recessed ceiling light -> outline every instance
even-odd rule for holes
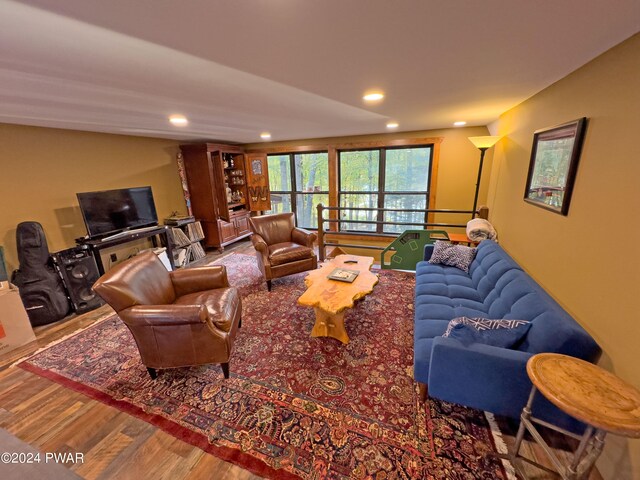
[[[457,121],[453,123],[454,126],[458,126],[457,127],[466,125],[467,122],[465,121]]]
[[[267,132],[264,132],[260,134],[260,136],[261,138],[266,140],[271,138],[271,134]]]
[[[398,127],[400,125],[396,122],[390,122],[386,124],[386,127],[390,129],[394,129]]]
[[[169,120],[173,125],[178,126],[185,126],[189,123],[188,122],[187,118],[183,115],[179,114],[174,114],[169,117]]]
[[[363,96],[363,100],[372,102],[375,101],[379,101],[383,99],[385,95],[381,92],[377,91],[373,91],[368,93],[367,93]]]

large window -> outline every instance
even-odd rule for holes
[[[414,223],[421,224],[427,222],[427,215],[423,212],[411,212],[405,210],[423,210],[429,207],[429,189],[433,148],[429,146],[403,148],[380,148],[363,150],[339,151],[339,202],[346,210],[341,211],[341,230],[348,230],[383,233],[400,233],[408,229],[421,229],[421,225],[384,225],[380,222]],[[382,208],[399,210],[387,212],[376,210]],[[348,220],[355,220],[369,223],[355,223]]]
[[[268,155],[269,182],[270,184],[272,209],[269,213],[296,212],[297,225],[303,228],[317,228],[317,217],[316,204],[321,203],[328,206],[328,194],[329,190],[328,175],[328,155],[325,151],[315,153],[299,153]]]

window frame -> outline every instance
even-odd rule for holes
[[[329,152],[325,149],[317,149],[319,150],[281,152],[277,153],[267,153],[267,165],[270,156],[289,156],[289,167],[291,191],[271,191],[271,195],[289,195],[291,199],[291,210],[294,214],[295,224],[301,228],[313,230],[318,228],[298,224],[298,216],[297,212],[298,202],[297,195],[304,195],[325,194],[329,198],[331,186],[329,185],[329,190],[316,191],[308,192],[302,191],[296,183],[295,158],[296,155],[327,154],[327,167],[329,170]],[[271,177],[271,172],[268,173]]]
[[[431,143],[408,145],[382,145],[378,146],[354,148],[345,148],[337,149],[337,206],[340,206],[341,196],[347,194],[377,194],[377,207],[378,209],[375,222],[383,222],[385,214],[383,210],[386,195],[407,195],[424,196],[425,200],[426,210],[430,209],[431,187],[433,182],[435,145]],[[427,180],[426,190],[422,191],[385,191],[386,179],[386,169],[387,151],[395,150],[418,149],[421,148],[429,148],[429,168]],[[378,191],[347,191],[342,189],[342,152],[378,151],[379,158],[378,167]],[[379,223],[375,223],[375,231],[368,231],[360,229],[346,229],[341,228],[343,224],[348,224],[348,221],[340,221],[340,231],[370,234],[398,234],[398,232],[385,231],[386,224]],[[425,224],[429,222],[429,213],[425,212],[423,220]],[[416,224],[415,229],[420,228]],[[355,224],[358,225],[368,225],[366,224]]]

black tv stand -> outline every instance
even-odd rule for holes
[[[158,238],[159,236],[163,247],[166,247],[167,257],[173,270],[175,267],[171,242],[168,236],[168,230],[166,226],[157,226],[155,227],[147,227],[135,230],[125,231],[117,235],[101,238],[88,238],[90,239],[80,238],[75,241],[80,245],[86,245],[92,253],[96,262],[100,275],[104,275],[105,269],[99,252],[103,249],[108,248],[144,238],[150,238],[154,247],[159,247]]]

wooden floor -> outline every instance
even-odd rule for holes
[[[36,328],[37,341],[0,358],[0,426],[27,443],[44,452],[84,453],[84,463],[65,465],[79,475],[88,479],[199,479],[236,480],[261,478],[243,469],[223,461],[165,433],[152,425],[37,375],[11,366],[17,360],[33,353],[39,348],[110,315],[113,311],[107,305],[81,316],[72,316],[60,322]],[[221,254],[210,252],[199,263],[206,263],[233,252],[254,254],[249,241],[241,241]],[[504,439],[510,449],[513,445],[513,426],[500,419],[499,423],[505,431]],[[557,477],[531,468],[526,468],[530,478],[540,480]],[[523,452],[540,460],[544,459],[544,454],[526,442]],[[595,471],[589,479],[600,480],[600,476]]]

